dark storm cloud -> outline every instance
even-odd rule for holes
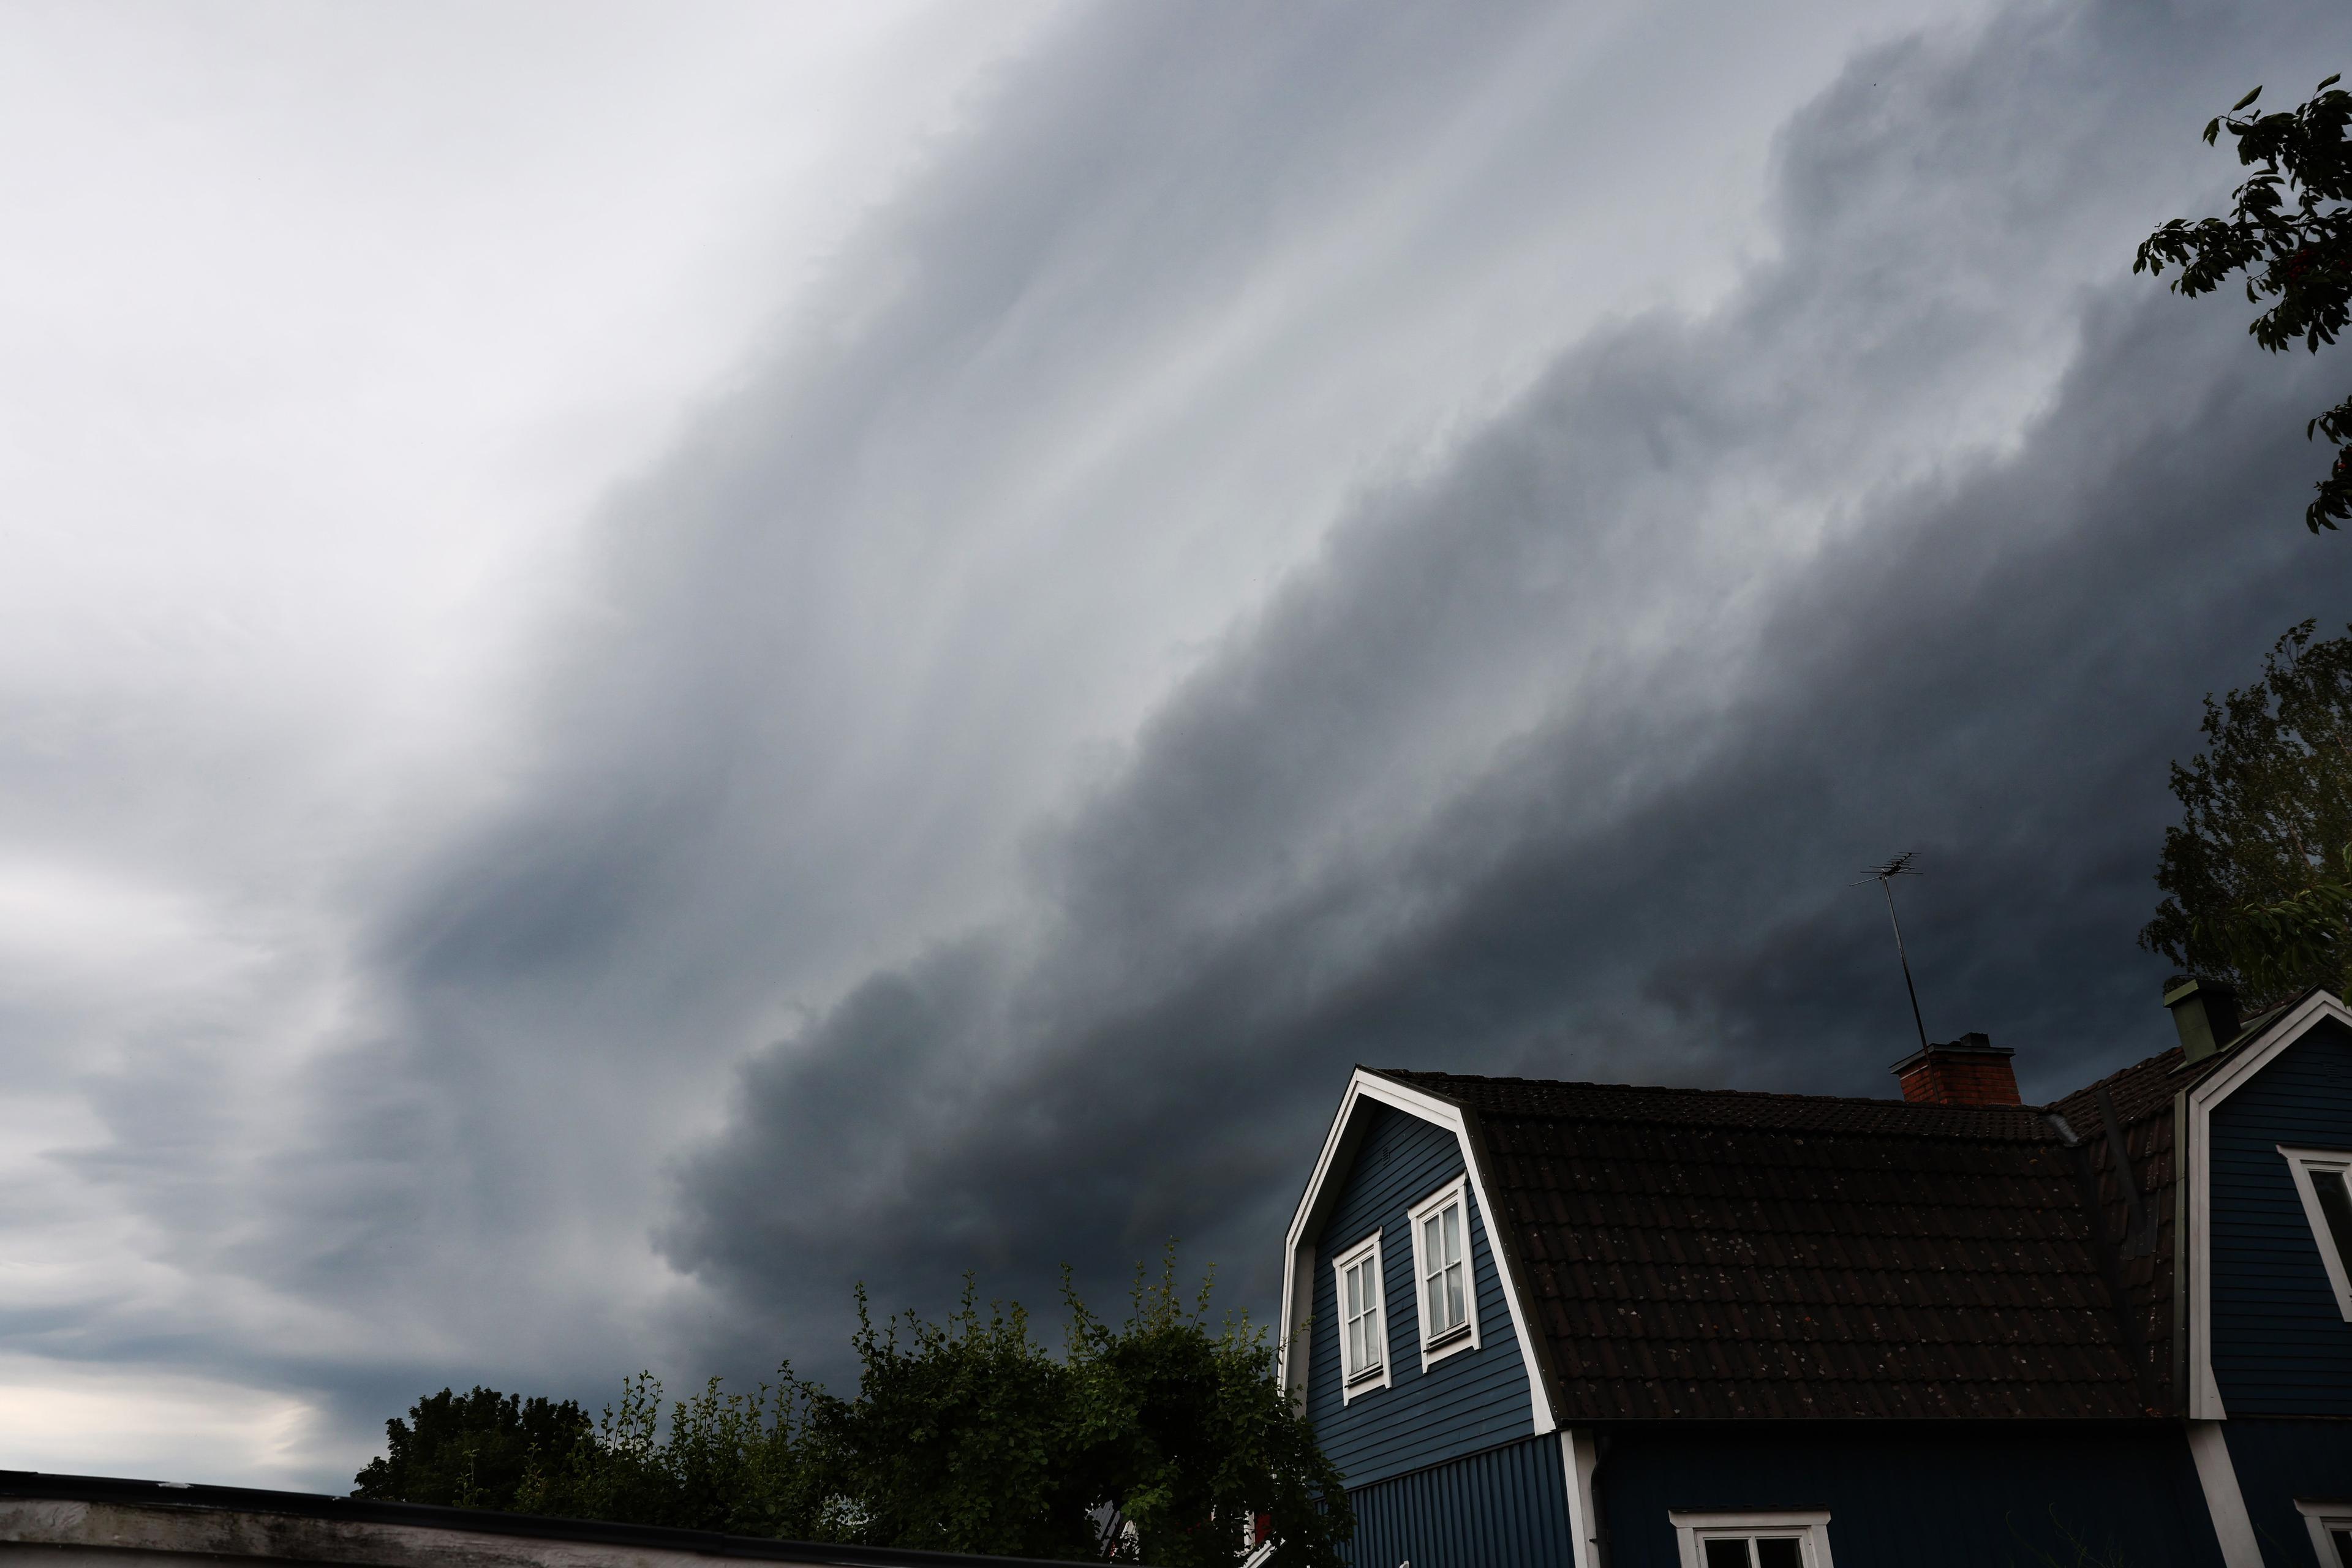
[[[672,456],[610,500],[594,566],[545,670],[529,756],[498,780],[506,805],[415,861],[363,959],[374,1008],[363,1040],[310,1069],[294,1130],[255,1184],[268,1215],[236,1238],[255,1277],[318,1302],[439,1322],[452,1300],[477,1304],[460,1339],[467,1363],[572,1380],[629,1363],[649,1265],[611,1260],[614,1218],[642,1246],[667,1154],[706,1128],[741,1055],[818,1010],[857,1036],[830,1119],[855,1128],[868,1066],[915,1028],[859,976],[998,910],[1034,802],[1063,793],[1070,757],[1128,722],[1135,689],[1164,686],[1167,647],[1216,626],[1231,598],[1213,583],[1169,613],[1227,520],[1192,493],[1244,469],[1367,308],[1351,291],[1416,284],[1444,256],[1346,254],[1352,225],[1439,201],[1486,246],[1513,244],[1546,210],[1527,196],[1556,176],[1532,160],[1450,153],[1463,123],[1526,94],[1500,79],[1560,21],[1536,5],[1453,15],[1308,7],[1085,11],[994,87],[845,253],[776,350],[713,399]],[[1204,363],[1267,406],[1169,415]],[[927,973],[1003,973],[1003,938],[981,935]],[[880,1137],[845,1181],[886,1202],[897,1156]],[[1309,296],[1283,266],[1304,255],[1340,279]],[[1237,300],[1276,328],[1232,328]],[[793,1114],[824,1103],[817,1072]]]
[[[518,164],[467,132],[465,179],[367,104],[253,121],[308,171],[289,186],[241,139],[185,186],[257,256],[324,258],[317,191],[348,186],[400,286],[322,260],[285,290],[238,261],[247,308],[156,358],[111,278],[178,323],[202,255],[138,256],[69,221],[43,256],[116,254],[63,347],[108,443],[184,458],[94,490],[55,441],[60,518],[152,512],[131,531],[37,528],[22,595],[69,606],[21,627],[0,774],[0,1021],[12,1054],[11,1363],[104,1453],[140,1455],[93,1387],[188,1423],[157,1458],[75,1463],[334,1486],[418,1391],[475,1380],[596,1400],[624,1370],[837,1373],[850,1281],[937,1308],[965,1268],[1040,1306],[1066,1258],[1097,1297],[1173,1232],[1263,1307],[1283,1213],[1352,1061],[1883,1092],[1910,1023],[1865,861],[1916,846],[1931,871],[1902,890],[1931,1027],[1991,1029],[2041,1093],[2162,1042],[2139,925],[2169,758],[2193,743],[2198,696],[2244,679],[2280,626],[2344,602],[2344,546],[2294,528],[2336,361],[2264,360],[2230,302],[2180,303],[2126,268],[2148,225],[2219,201],[2235,172],[2194,130],[2255,80],[2289,93],[2352,53],[2340,6],[2021,5],[1986,19],[1977,0],[1540,0],[1454,6],[1051,5],[950,46],[931,17],[875,44],[873,113],[710,120],[688,104],[644,139],[580,129],[722,79],[808,106],[751,55],[731,75],[688,50],[617,99],[587,56],[510,39],[401,101],[493,105],[554,151]],[[246,55],[150,50],[172,91],[50,73],[122,149],[186,117],[183,80],[244,117]],[[776,270],[681,260],[697,228],[774,228]],[[701,332],[750,343],[739,373],[667,421]],[[56,163],[60,220],[117,197],[107,158]],[[1014,37],[986,89],[935,116],[905,108]],[[325,295],[366,299],[374,337],[289,331]],[[289,425],[251,414],[312,375],[350,384]],[[299,48],[270,74],[324,101],[336,72]],[[581,495],[655,448],[665,452],[570,530]],[[253,331],[310,346],[254,363],[216,386]],[[594,214],[530,235],[542,195]],[[766,183],[776,162],[823,161],[815,184]],[[817,187],[876,205],[819,224]],[[205,412],[126,392],[175,379]],[[635,10],[598,47],[636,56]]]
[[[1096,1289],[1178,1232],[1265,1302],[1281,1221],[1351,1062],[1880,1093],[1911,1031],[1876,891],[1847,886],[1864,862],[1916,847],[1933,875],[1901,889],[1931,1030],[1991,1029],[2043,1094],[2164,1045],[2154,965],[2132,947],[2167,801],[2163,762],[2193,745],[2197,697],[2242,678],[2284,625],[2352,604],[2352,555],[2294,524],[2313,457],[2299,425],[2326,383],[2308,366],[2255,354],[2226,306],[2196,309],[2126,276],[2130,234],[2184,200],[2194,121],[2284,38],[2352,35],[2313,12],[2248,39],[2235,16],[2109,7],[2011,14],[1979,40],[1913,42],[1861,62],[1785,136],[1775,257],[1706,319],[1645,318],[1599,334],[1425,481],[1365,498],[1328,544],[1152,716],[1118,772],[1034,837],[1024,910],[868,980],[745,1067],[731,1127],[687,1163],[667,1249],[755,1310],[825,1325],[853,1276],[889,1300],[937,1301],[958,1269],[1034,1300],[1065,1259]],[[2064,356],[2054,391],[2021,422],[2002,415],[2037,395],[2036,355]],[[2092,254],[2094,286],[2047,258]]]
[[[413,866],[363,953],[360,1043],[312,1065],[278,1141],[224,1166],[231,1191],[152,1199],[177,1261],[214,1260],[320,1315],[404,1331],[373,1357],[329,1336],[220,1332],[207,1363],[382,1415],[400,1393],[476,1377],[594,1397],[625,1367],[752,1372],[780,1351],[834,1373],[852,1283],[936,1308],[961,1271],[1041,1305],[1063,1260],[1097,1297],[1173,1233],[1263,1306],[1283,1215],[1353,1061],[1874,1092],[1908,1029],[1879,907],[1847,883],[1861,863],[1916,845],[1934,875],[1904,889],[1932,1025],[1995,1030],[2038,1089],[2161,1042],[2136,952],[2168,757],[2192,740],[2196,700],[2343,585],[2342,552],[2295,529],[2313,370],[2254,354],[2224,306],[2189,307],[2124,274],[2135,232],[2210,197],[2227,174],[2193,140],[2204,114],[2343,23],[2326,13],[2032,9],[1864,58],[1781,134],[1766,254],[1705,314],[1649,313],[1588,331],[1491,420],[1462,389],[1379,431],[1347,429],[1360,348],[1413,307],[1413,353],[1444,349],[1424,301],[1497,287],[1504,255],[1552,256],[1637,148],[1706,105],[1667,103],[1652,123],[1575,118],[1596,82],[1546,68],[1560,9],[1089,12],[1005,79],[850,253],[783,348],[716,398],[670,458],[616,497],[499,809]],[[123,1145],[187,1115],[186,1097],[123,1091],[108,1103]],[[1305,471],[1372,476],[1313,551],[1332,495],[1278,474],[1295,442]],[[177,1329],[131,1312],[85,1339],[89,1354]],[[705,1289],[667,1296],[645,1238]]]

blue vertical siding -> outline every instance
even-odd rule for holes
[[[1558,1434],[1549,1434],[1351,1490],[1358,1532],[1345,1553],[1353,1568],[1573,1568],[1573,1543],[1563,1454]]]
[[[1676,1568],[1679,1558],[1669,1510],[1827,1509],[1831,1551],[1841,1568],[2010,1568],[2115,1564],[2136,1568],[2221,1568],[2221,1559],[2180,1427],[2152,1424],[2132,1427],[2064,1424],[1843,1422],[1813,1428],[1777,1422],[1747,1427],[1687,1425],[1622,1429],[1604,1436],[1594,1483],[1610,1568]]]
[[[2352,1149],[2352,1038],[2332,1023],[2323,1023],[2298,1040],[2215,1107],[2210,1120],[2211,1359],[2216,1380],[2229,1415],[2352,1415],[2352,1323],[2346,1323],[2325,1273],[2321,1256],[2280,1144]]]
[[[1530,1434],[1533,1412],[1527,1374],[1474,1191],[1469,1200],[1472,1257],[1481,1347],[1443,1359],[1424,1373],[1420,1363],[1408,1210],[1464,1171],[1458,1142],[1451,1131],[1387,1107],[1369,1103],[1360,1113],[1373,1118],[1317,1246],[1307,1368],[1307,1408],[1324,1450],[1354,1488],[1496,1447]],[[1391,1385],[1343,1403],[1336,1286],[1329,1261],[1377,1230],[1381,1232]]]
[[[2314,1550],[2295,1500],[2333,1500],[2352,1498],[2352,1422],[2316,1420],[2251,1420],[2234,1416],[2221,1425],[2226,1444],[2267,1568],[2312,1568]]]

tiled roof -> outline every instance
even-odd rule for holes
[[[1589,1122],[1897,1134],[1906,1137],[1943,1137],[1997,1142],[2042,1142],[2054,1135],[2044,1112],[2033,1107],[1914,1104],[1901,1100],[1575,1082],[1383,1069],[1385,1076],[1484,1112]]]
[[[1913,1105],[1902,1101],[1580,1084],[1395,1070],[1382,1075],[1472,1110],[1496,1233],[1507,1237],[1563,1422],[1680,1417],[2137,1417],[2165,1409],[2169,1393],[2143,1369],[2169,1366],[2160,1331],[2169,1310],[2169,1200],[2163,1201],[2162,1253],[2118,1262],[2119,1219],[2101,1236],[2102,1209],[2127,1212],[2110,1174],[2095,1088],[2056,1106],[2076,1137],[2071,1144],[2043,1108]],[[2143,1184],[2168,1182],[2174,1051],[2108,1080]],[[2093,1181],[2113,1202],[2085,1203]]]
[[[2173,1111],[2176,1097],[2228,1059],[2231,1052],[2303,998],[2299,996],[2250,1022],[2226,1048],[2192,1069],[2178,1047],[2129,1067],[2056,1101],[2051,1107],[2079,1137],[2095,1181],[2100,1219],[2107,1236],[2116,1238],[2116,1268],[2128,1317],[2126,1333],[2137,1338],[2146,1357],[2151,1401],[2159,1408],[2177,1412],[2181,1404],[2173,1353],[2175,1229],[2178,1198]],[[2140,1226],[2137,1229],[2105,1124],[2108,1107],[2123,1139],[2128,1181],[2140,1194]]]

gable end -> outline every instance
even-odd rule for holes
[[[1315,1289],[1315,1246],[1363,1141],[1371,1106],[1386,1107],[1444,1130],[1454,1138],[1476,1211],[1486,1218],[1486,1237],[1524,1366],[1532,1411],[1531,1434],[1546,1434],[1557,1428],[1551,1398],[1549,1347],[1538,1343],[1523,1288],[1524,1271],[1511,1251],[1507,1226],[1494,1222],[1485,1153],[1475,1113],[1466,1108],[1399,1082],[1370,1068],[1359,1068],[1353,1073],[1286,1236],[1278,1374],[1295,1402],[1304,1406],[1309,1362],[1303,1334]]]

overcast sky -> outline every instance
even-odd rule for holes
[[[1170,1236],[1243,1307],[1271,1306],[1281,1229],[1352,1063],[1888,1096],[1912,1027],[1868,861],[1916,847],[1929,873],[1900,889],[1928,1031],[1990,1030],[2038,1100],[2166,1046],[2159,964],[2133,945],[2201,696],[2247,680],[2286,626],[2352,621],[2352,543],[2304,531],[2308,415],[2339,396],[2344,362],[2260,354],[2230,297],[2186,304],[2129,271],[2133,242],[2161,218],[2213,210],[2237,171],[2197,130],[2258,81],[2285,103],[2352,59],[2352,16],[2334,3],[1294,5],[105,5],[19,0],[0,22],[0,1465],[340,1490],[411,1398],[450,1383],[606,1399],[625,1372],[842,1374],[849,1289],[936,1310],[961,1277],[1047,1309],[1063,1262],[1104,1305]]]

